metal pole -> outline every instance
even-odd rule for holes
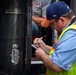
[[[31,45],[31,14],[32,10],[31,12],[32,5],[31,7],[32,2],[31,1],[33,0],[0,0],[0,5],[1,3],[0,8],[0,74],[7,75],[24,75],[22,74],[26,75],[22,72],[25,72],[25,69],[27,72],[30,68],[31,62],[31,48],[32,50]]]

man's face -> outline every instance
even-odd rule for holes
[[[60,19],[61,18],[57,18],[59,19],[51,20],[50,27],[51,25],[52,29],[55,29],[57,32],[61,32],[62,30],[62,23]]]

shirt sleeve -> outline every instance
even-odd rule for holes
[[[63,69],[67,71],[71,68],[74,62],[76,62],[76,31],[74,30],[68,30],[63,36],[59,42],[55,47],[56,51],[55,49],[55,53],[54,51],[51,57],[50,55],[50,58],[55,64],[59,66]]]
[[[41,4],[40,0],[34,0],[32,3],[32,15],[40,17],[41,15]]]
[[[32,3],[32,15],[34,15],[40,17],[46,17],[46,9],[51,2],[51,0],[34,0]]]
[[[42,10],[41,14],[42,12],[42,17],[46,17],[46,10],[47,8],[50,4],[52,0],[42,0],[41,5]]]

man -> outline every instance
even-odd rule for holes
[[[32,19],[37,25],[41,26],[41,23],[45,20],[46,16],[46,9],[51,2],[51,0],[32,0]],[[44,27],[43,25],[42,27]]]
[[[34,32],[32,32],[33,35],[35,35],[41,32],[38,29],[39,26],[41,26],[41,24],[45,19],[46,18],[46,9],[51,2],[51,0],[32,0],[32,20],[33,22],[32,22],[32,29],[35,31],[35,34],[34,34]],[[36,33],[36,32],[38,32]],[[35,29],[35,30],[34,29]]]
[[[37,37],[40,37],[38,36],[39,35],[42,33],[41,32],[40,29],[42,30],[42,27],[46,27],[46,26],[41,26],[41,24],[45,19],[46,18],[46,9],[51,2],[51,0],[32,0],[32,36],[33,36],[33,39],[37,36]],[[39,28],[41,28],[39,29]]]
[[[51,22],[50,23],[50,26],[54,29],[56,29],[58,33],[61,33],[58,39],[55,43],[53,47],[51,47],[45,44],[41,39],[37,38],[34,41],[34,43],[37,48],[37,50],[35,52],[36,57],[41,60],[46,67],[47,68],[47,72],[46,75],[75,75],[76,73],[75,71],[76,67],[76,19],[74,14],[73,13],[73,12],[66,3],[62,1],[57,1],[59,2],[54,2],[47,7],[46,14],[47,20]],[[45,23],[47,22],[46,19],[44,24],[47,24],[48,27],[49,24]]]

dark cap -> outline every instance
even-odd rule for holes
[[[54,2],[49,5],[46,10],[46,19],[48,20],[52,20],[60,17],[64,15],[70,11],[70,9],[68,5],[64,2],[62,1],[57,1],[59,2]],[[44,24],[46,24],[45,22]]]

